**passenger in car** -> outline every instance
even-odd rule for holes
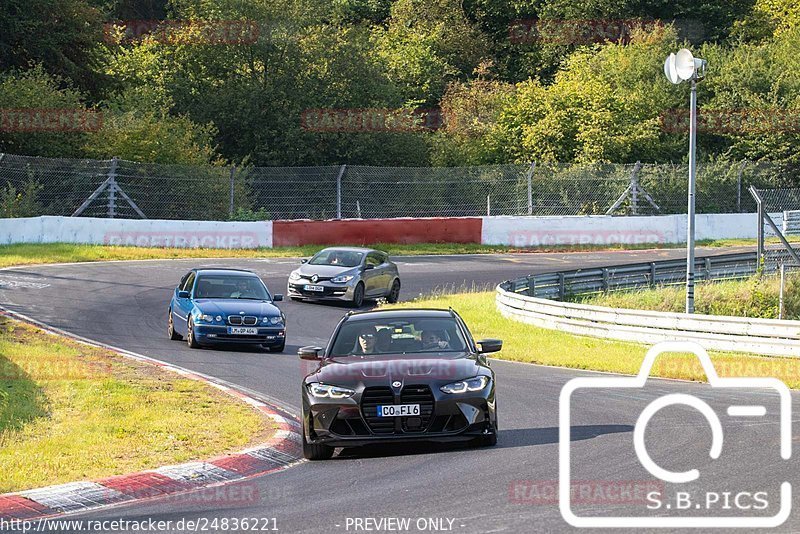
[[[445,338],[444,332],[439,330],[428,330],[422,332],[422,350],[446,350],[451,348],[448,342]]]

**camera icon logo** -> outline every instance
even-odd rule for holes
[[[782,525],[791,513],[791,483],[781,482],[779,511],[772,517],[742,517],[720,516],[712,517],[578,516],[572,508],[570,488],[571,482],[571,400],[574,392],[584,389],[644,388],[656,358],[663,353],[692,353],[698,358],[712,388],[736,388],[777,393],[779,399],[780,455],[783,460],[791,459],[791,398],[789,388],[778,379],[757,377],[739,378],[721,378],[717,375],[707,351],[695,342],[661,342],[648,350],[637,377],[581,377],[570,380],[561,390],[559,402],[559,507],[563,518],[572,526],[590,528],[767,528]],[[682,484],[697,480],[701,476],[698,469],[681,472],[670,471],[659,466],[650,456],[645,445],[645,431],[651,418],[666,406],[687,405],[699,412],[707,421],[711,429],[712,440],[709,455],[714,460],[719,458],[723,450],[724,435],[720,418],[706,402],[693,395],[678,393],[660,397],[650,403],[638,417],[633,432],[633,443],[639,463],[653,476],[667,483]],[[761,417],[767,414],[764,406],[742,406],[728,406],[726,414],[730,417]]]

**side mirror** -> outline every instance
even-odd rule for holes
[[[272,299],[274,302],[278,302],[283,301],[283,295],[281,294],[274,294]]]
[[[188,291],[179,291],[178,294],[178,298],[185,299],[191,298],[190,297],[190,292]]]
[[[503,344],[502,340],[496,339],[485,339],[475,342],[478,346],[478,352],[482,354],[498,352],[502,349]]]
[[[364,270],[371,270],[375,268],[374,265],[370,264],[366,264],[364,267]]]
[[[315,361],[321,359],[321,354],[324,349],[320,347],[316,346],[307,346],[299,349],[298,352],[300,359],[305,360],[310,360]]]
[[[300,260],[301,265],[302,264],[306,264],[309,260],[305,258],[304,258]]]

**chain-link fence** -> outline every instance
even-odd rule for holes
[[[53,159],[0,154],[0,217],[50,215],[199,220],[253,220],[505,215],[585,215],[589,214],[644,215],[686,212],[687,166],[667,164],[513,164],[447,168],[340,166],[306,167],[255,167],[187,166],[139,163],[116,159],[101,160]],[[698,165],[697,202],[698,213],[753,212],[756,204],[746,189],[752,185],[760,188],[800,185],[800,169],[767,163],[721,162]]]

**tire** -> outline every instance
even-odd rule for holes
[[[327,460],[333,456],[335,448],[322,444],[311,444],[306,441],[305,424],[304,422],[304,427],[302,435],[303,453],[304,458],[312,461]]]
[[[171,340],[181,340],[182,336],[175,331],[174,327],[172,311],[171,308],[168,313],[168,333]]]
[[[355,308],[359,308],[363,305],[364,297],[364,283],[359,282],[354,290],[354,294],[353,299],[351,303],[351,307]]]
[[[400,281],[397,279],[395,279],[388,294],[386,299],[388,303],[393,304],[399,302],[400,285]]]
[[[279,346],[269,347],[269,352],[280,353],[284,351],[285,349],[285,342]]]
[[[187,334],[186,338],[187,344],[191,349],[195,349],[200,347],[195,338],[193,328],[193,322],[190,316],[187,325]]]

